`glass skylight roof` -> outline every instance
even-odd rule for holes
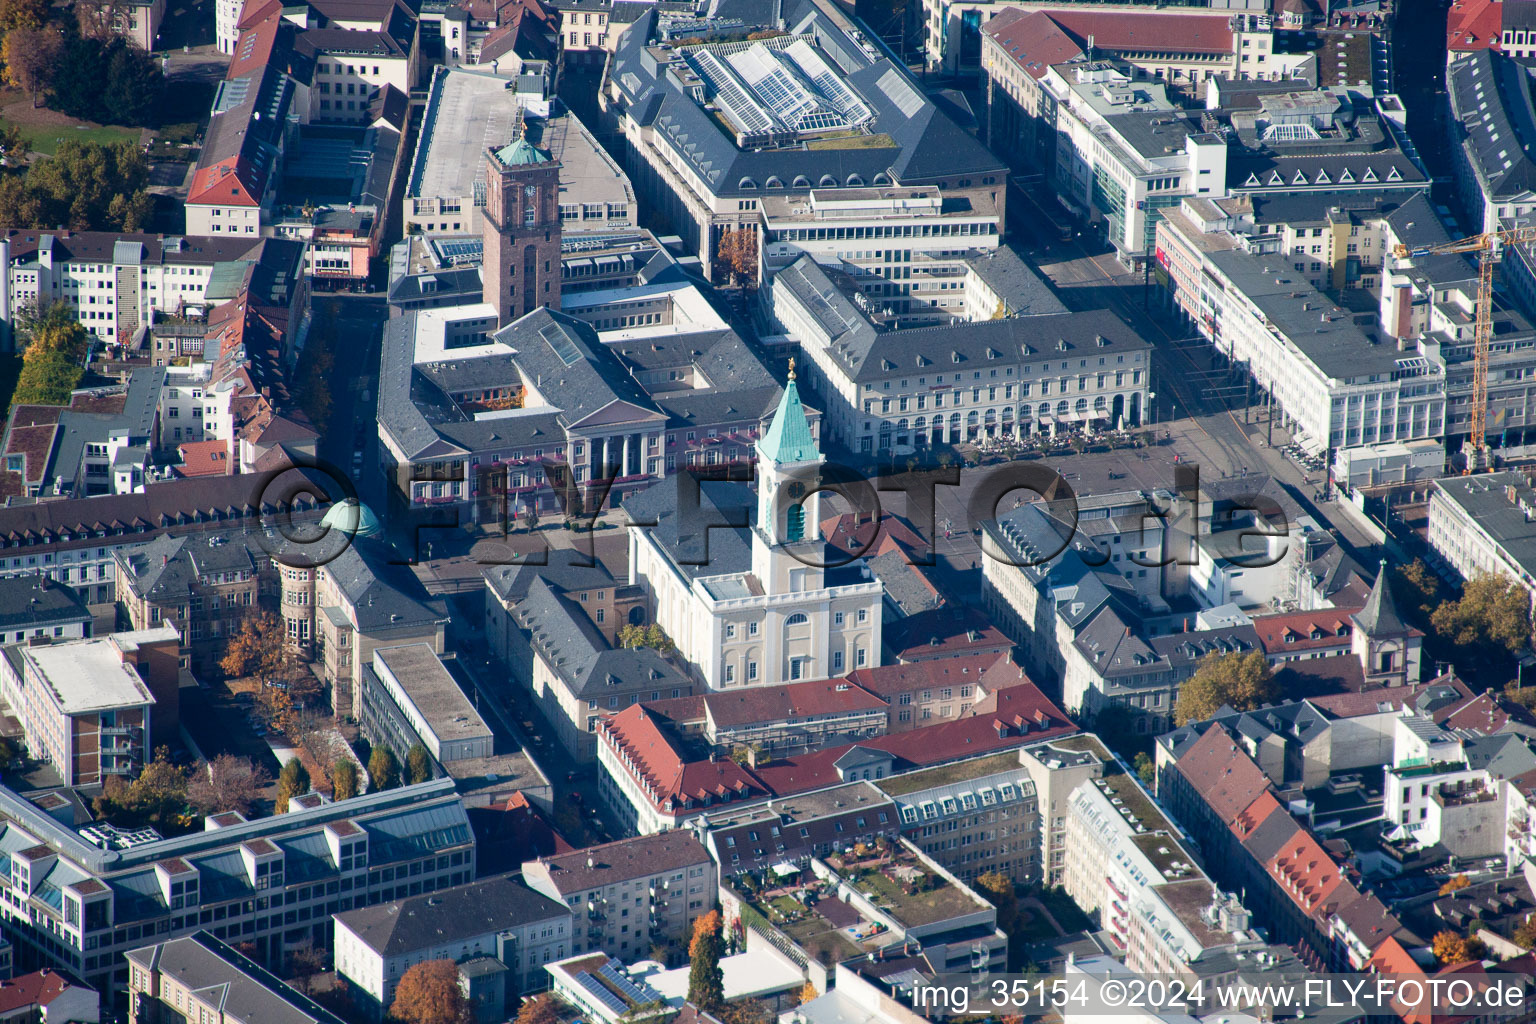
[[[806,40],[796,40],[781,49],[757,42],[745,47],[707,49],[701,46],[688,52],[687,61],[711,88],[713,101],[736,129],[746,135],[776,132],[814,132],[846,129],[860,126],[874,117],[871,109]]]

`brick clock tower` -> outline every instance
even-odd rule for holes
[[[521,138],[498,150],[487,149],[486,202],[484,209],[482,281],[484,301],[496,307],[500,327],[539,307],[560,308],[561,282],[561,227],[558,196],[560,163],[525,140]]]

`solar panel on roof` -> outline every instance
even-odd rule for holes
[[[612,984],[632,1002],[637,1005],[658,1001],[662,998],[658,992],[643,983],[637,983],[614,969],[614,961],[610,961],[599,969],[599,974]]]
[[[629,1006],[614,993],[588,972],[581,972],[575,979],[582,989],[594,997],[602,1005],[618,1014],[624,1014],[629,1010]]]

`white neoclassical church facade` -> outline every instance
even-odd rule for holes
[[[829,582],[820,527],[820,497],[816,481],[824,460],[810,428],[792,371],[771,424],[756,444],[757,487],[755,523],[749,527],[750,565],[745,564],[745,552],[724,543],[710,547],[721,552],[720,565],[685,566],[667,542],[669,531],[630,526],[630,582],[644,587],[655,619],[712,690],[835,677],[858,668],[879,666],[881,657],[882,586],[851,568],[829,570],[837,582]]]

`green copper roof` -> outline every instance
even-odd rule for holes
[[[321,525],[355,537],[377,536],[381,529],[381,525],[375,514],[365,505],[352,498],[346,498],[332,506],[322,518]]]
[[[778,464],[813,462],[819,460],[820,454],[799,396],[795,376],[791,373],[771,425],[757,445],[762,456]]]
[[[496,157],[505,166],[529,166],[549,161],[550,157],[532,145],[524,137],[519,139],[497,151]]]

